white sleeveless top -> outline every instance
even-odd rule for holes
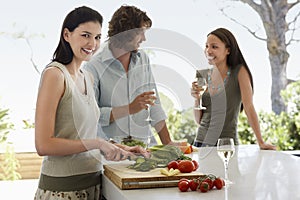
[[[59,68],[63,72],[65,79],[65,91],[59,102],[56,115],[55,124],[55,137],[75,140],[84,139],[92,139],[97,137],[97,124],[99,119],[100,113],[98,106],[96,102],[92,83],[88,71],[82,70],[85,80],[87,93],[83,94],[78,90],[66,67],[60,63],[56,62],[52,62],[47,67],[51,66]],[[99,149],[66,156],[45,156],[43,160],[41,173],[49,176],[62,177],[96,172],[101,170],[101,157]]]

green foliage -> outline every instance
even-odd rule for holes
[[[281,91],[281,95],[285,102],[288,107],[289,111],[287,112],[294,114],[299,113],[300,109],[300,81],[296,81],[298,82],[293,82],[288,85],[285,90]]]
[[[192,109],[190,109],[183,111],[179,111],[174,109],[170,111],[169,111],[168,115],[167,126],[174,140],[181,140],[186,139],[188,143],[192,144],[196,135],[197,127],[197,125],[194,120],[193,117]]]
[[[20,167],[19,162],[15,156],[14,148],[13,148],[12,144],[7,142],[7,137],[10,132],[14,127],[13,123],[8,122],[8,115],[9,109],[1,109],[0,107],[0,148],[4,148],[5,149],[5,153],[4,154],[0,154],[0,161],[1,159],[0,166],[1,170],[2,169],[3,173],[0,173],[0,180],[16,180],[21,178],[19,173],[16,170]]]
[[[159,93],[162,105],[164,109],[168,116],[168,119],[166,120],[167,126],[173,140],[182,140],[187,139],[188,143],[192,144],[196,134],[197,129],[197,125],[194,120],[193,115],[193,108],[191,108],[187,110],[179,111],[174,108],[174,105],[170,98],[169,98],[165,95],[161,93]]]
[[[263,139],[276,145],[279,150],[299,150],[300,148],[300,91],[300,81],[289,84],[286,89],[281,92],[281,96],[282,96],[285,102],[288,107],[288,111],[277,115],[273,112],[269,113],[262,111],[258,113],[259,117],[261,130]],[[247,118],[243,112],[239,117],[238,132],[241,145],[242,144],[251,144],[255,143],[256,139],[254,134],[252,130],[247,121]]]
[[[8,115],[9,109],[1,109],[0,107],[0,144],[5,143],[10,130],[14,127],[12,123],[7,122],[8,118]]]
[[[262,111],[258,113],[260,124],[261,131],[264,141],[275,144],[278,148],[278,150],[294,150],[295,146],[291,142],[289,128],[291,122],[287,114],[283,112],[279,115],[277,115],[273,112],[269,113]],[[238,131],[240,143],[243,144],[256,144],[256,138],[254,134],[252,129],[247,121],[246,115],[243,112],[239,117]]]
[[[35,126],[34,122],[30,122],[30,120],[22,120],[22,121],[24,125],[23,129],[31,129],[35,127]]]
[[[299,81],[289,84],[285,90],[281,91],[281,95],[283,98],[285,102],[288,107],[288,112],[286,113],[286,117],[287,121],[286,124],[288,132],[289,140],[288,142],[291,144],[291,148],[292,150],[296,149],[300,149],[300,81]]]
[[[256,143],[256,139],[254,135],[253,131],[249,125],[248,122],[247,118],[244,112],[241,112],[239,116],[238,128],[238,132],[240,143],[241,144],[254,144]]]
[[[8,143],[7,145],[6,143],[6,149],[5,154],[1,155],[0,159],[1,161],[0,166],[3,172],[2,175],[0,172],[0,180],[17,180],[21,178],[21,176],[17,171],[20,167],[20,165],[18,160],[16,157],[14,149],[12,145],[13,144]]]
[[[288,108],[288,112],[283,112],[278,115],[273,112],[266,112],[262,111],[258,112],[258,116],[263,140],[275,144],[278,148],[278,150],[300,150],[300,81],[289,84],[287,88],[281,92],[281,94]],[[171,135],[173,140],[178,140],[187,139],[189,143],[192,143],[195,137],[197,129],[197,125],[194,120],[193,107],[187,110],[181,111],[176,110],[173,103],[167,96],[160,94],[162,104],[166,112],[168,113],[167,126]],[[255,144],[257,143],[255,135],[248,122],[248,120],[244,112],[239,114],[238,133],[240,144]]]

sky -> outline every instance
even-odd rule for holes
[[[151,32],[168,34],[154,41],[159,43],[154,48],[150,48],[155,53],[149,57],[153,65],[155,77],[161,91],[171,95],[178,109],[184,109],[194,104],[190,94],[189,86],[195,75],[195,63],[188,59],[189,54],[195,56],[199,52],[200,61],[204,63],[201,58],[205,44],[206,36],[210,31],[223,26],[228,29],[235,35],[254,78],[254,104],[257,110],[271,111],[271,71],[265,42],[256,39],[241,26],[237,24],[221,13],[220,9],[226,7],[227,14],[239,20],[243,24],[254,30],[260,29],[259,34],[263,37],[264,33],[259,16],[248,6],[240,2],[228,4],[226,0],[166,0],[162,1],[138,0],[130,0],[126,1],[116,0],[103,1],[97,0],[72,1],[68,0],[60,1],[56,0],[48,1],[29,0],[25,1],[10,0],[1,5],[0,20],[0,53],[1,57],[0,62],[1,77],[0,82],[0,108],[10,108],[10,118],[17,126],[21,126],[23,120],[34,121],[34,112],[37,92],[40,76],[34,69],[30,61],[31,55],[40,71],[48,64],[58,43],[61,25],[68,12],[79,6],[85,5],[93,8],[100,12],[104,18],[102,33],[104,42],[106,37],[108,22],[115,10],[124,4],[133,5],[147,12],[153,22]],[[300,70],[299,65],[300,59],[296,54],[299,50],[300,42],[288,48],[290,55],[287,72],[288,78],[299,79]],[[23,39],[12,33],[22,33],[29,39],[31,49]],[[166,40],[175,45],[167,49],[160,48]],[[151,36],[144,48],[151,47]],[[190,43],[195,48],[188,49]],[[296,9],[300,9],[299,5]]]

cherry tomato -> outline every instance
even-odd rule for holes
[[[199,180],[195,179],[192,179],[191,181],[190,179],[189,186],[192,191],[196,191],[198,188],[199,184]]]
[[[176,161],[170,161],[167,166],[169,170],[170,169],[173,168],[174,169],[178,169],[178,162]]]
[[[192,161],[194,165],[194,170],[192,171],[195,171],[199,168],[199,164],[196,160],[192,160]]]
[[[213,181],[213,185],[219,190],[222,189],[223,185],[223,180],[221,178],[217,178]]]
[[[213,185],[213,180],[209,178],[205,178],[207,179],[203,180],[203,182],[207,182],[209,186],[209,190],[211,190],[213,188],[214,184]]]
[[[178,187],[181,192],[184,192],[188,191],[189,187],[189,181],[183,180],[178,182]]]
[[[179,182],[184,181],[185,181],[189,182],[190,180],[186,178],[181,178],[179,181]]]
[[[178,165],[178,169],[179,169],[181,173],[189,173],[193,171],[194,169],[194,165],[192,161],[188,160],[182,160]]]
[[[209,189],[209,184],[207,182],[203,181],[200,183],[199,191],[200,190],[202,192],[207,192]]]

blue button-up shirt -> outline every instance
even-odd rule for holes
[[[105,43],[103,49],[93,57],[90,61],[86,63],[84,67],[92,73],[94,77],[94,86],[96,99],[101,113],[98,128],[98,136],[105,138],[116,138],[116,136],[120,136],[125,137],[129,135],[143,138],[153,134],[151,128],[146,120],[148,115],[147,110],[143,110],[137,113],[118,119],[111,123],[110,122],[110,118],[112,107],[117,107],[127,105],[129,104],[141,93],[155,89],[157,99],[154,106],[151,106],[150,110],[152,119],[151,126],[153,126],[158,122],[167,118],[167,117],[161,106],[158,94],[157,89],[151,69],[149,59],[145,52],[141,50],[131,54],[131,56],[128,73],[127,74],[121,62],[114,57],[108,46],[108,43]],[[155,143],[153,139],[155,139],[152,136],[152,143]]]

